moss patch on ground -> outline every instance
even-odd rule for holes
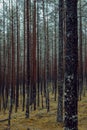
[[[43,109],[40,107],[36,109],[38,110],[34,111],[32,110],[30,113],[30,118],[28,119],[25,118],[25,112],[22,112],[21,104],[20,106],[17,113],[16,114],[14,110],[13,109],[12,116],[10,130],[52,130],[50,129],[55,130],[63,130],[64,126],[61,122],[61,124],[56,122],[57,105],[57,101],[54,101],[54,97],[51,93],[50,98],[50,112],[48,112],[48,114],[44,104],[44,109]],[[79,118],[78,126],[79,130],[87,130],[87,93],[85,97],[82,97],[82,101],[79,101],[78,104],[78,120]],[[9,130],[7,129],[8,127],[8,122],[6,121],[4,122],[0,122],[0,130]],[[6,109],[5,113],[1,112],[0,113],[0,120],[8,118],[8,112]]]

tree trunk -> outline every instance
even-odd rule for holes
[[[19,104],[19,46],[20,38],[19,40],[20,36],[19,28],[20,30],[19,25],[19,18],[20,20],[19,16],[18,3],[16,0],[16,10],[17,24],[17,78],[16,82],[17,80],[16,89],[16,105],[15,110],[17,113],[17,109]]]
[[[30,48],[29,50],[30,44],[29,39],[30,35],[29,30],[29,0],[25,1],[27,2],[27,93],[26,106],[26,118],[29,118],[29,110],[30,96]]]
[[[77,88],[77,75],[78,59],[78,41],[77,24],[77,0],[66,0],[66,43],[65,60],[65,101],[64,99],[65,107],[65,126],[64,130],[78,130],[78,121],[77,104],[78,99]]]
[[[58,108],[57,113],[57,121],[62,122],[63,120],[63,77],[64,79],[63,72],[63,8],[64,10],[63,5],[63,0],[59,0],[59,52],[58,67],[58,106],[57,110]]]
[[[79,71],[79,93],[80,99],[81,101],[81,97],[83,89],[83,60],[82,47],[82,15],[81,4],[81,0],[80,1],[79,5],[80,3],[80,11],[79,9],[80,13],[80,20],[79,18],[80,22],[79,20],[80,24],[79,28],[80,26],[79,33],[79,44],[80,50],[79,55],[80,59],[78,60],[80,60],[79,65],[80,68],[79,69],[80,73]]]
[[[40,77],[39,79],[40,75],[40,65],[41,67],[40,60],[40,56],[39,55],[40,51],[40,47],[39,43],[40,45],[39,36],[39,19],[40,21],[39,16],[39,5],[37,1],[37,82],[38,88],[37,89],[38,93],[37,98],[38,96],[37,103],[38,108],[40,105],[40,91],[39,93],[40,89]]]
[[[26,33],[25,28],[25,0],[24,1],[24,52],[23,65],[23,104],[22,109],[24,112],[25,104],[25,42],[26,44],[25,37],[25,33],[26,35],[25,31]]]
[[[34,15],[33,24],[33,92],[34,106],[34,110],[36,110],[36,0],[34,0],[34,8],[33,17]]]

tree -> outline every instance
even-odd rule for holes
[[[59,0],[59,52],[58,67],[58,107],[57,110],[58,108],[57,113],[57,121],[62,122],[63,120],[63,0]]]
[[[5,97],[4,93],[5,89],[5,83],[6,83],[5,78],[6,74],[5,76],[6,70],[6,37],[5,32],[6,28],[5,23],[6,25],[5,21],[6,23],[5,16],[5,4],[4,0],[3,1],[3,80],[2,91],[3,105],[4,110],[5,108]]]
[[[34,19],[33,20],[33,96],[34,106],[34,110],[36,110],[36,0],[34,0],[34,4],[33,15]]]
[[[2,80],[1,67],[2,63],[1,54],[1,44],[0,45],[0,112],[1,110],[1,105],[2,101],[1,103],[2,99],[1,101],[2,97],[1,99],[2,93]],[[0,28],[0,43],[3,43],[2,42],[2,30]],[[2,24],[2,20],[0,18],[0,24]]]
[[[25,103],[25,42],[26,44],[25,37],[25,31],[26,33],[25,26],[25,0],[24,1],[24,52],[23,65],[24,66],[23,69],[23,106],[22,110],[24,111]]]
[[[77,108],[78,95],[77,92],[77,74],[78,58],[78,42],[77,25],[77,0],[66,0],[66,43],[65,60],[65,101],[64,99],[65,107],[65,130],[78,130],[77,123],[78,125]]]
[[[55,34],[54,39],[54,45],[55,43],[54,48],[54,54],[55,52],[54,56],[55,54],[54,59],[54,90],[55,92],[54,99],[56,102],[57,92],[57,44],[56,46],[57,42],[57,37],[56,39],[57,35],[56,26],[57,26],[56,15],[56,2],[54,0],[54,4],[55,8],[54,6],[55,10],[54,22],[55,20],[54,25],[55,23],[54,27],[55,25],[54,30],[54,34],[55,32],[54,36]],[[61,21],[61,23],[62,23],[62,22]]]
[[[14,34],[14,8],[12,0],[11,2],[11,56],[12,54],[11,59],[11,77],[12,75],[11,82],[10,95],[10,102],[9,115],[8,125],[10,126],[10,121],[13,107],[13,104],[15,100],[15,43],[14,39],[15,41]]]
[[[30,46],[29,37],[30,36],[29,29],[29,2],[30,1],[26,0],[27,8],[27,93],[26,106],[26,118],[29,118],[29,105],[30,101],[29,103],[30,99],[29,96],[30,98],[30,90],[29,92],[30,88],[30,53],[29,44]]]
[[[87,75],[86,77],[87,74],[86,61],[87,48],[87,41],[86,37],[87,33],[87,28],[85,23],[85,50],[84,63],[85,61],[84,66],[84,81],[85,79],[84,83],[85,81],[84,88],[84,95],[85,97],[85,93],[87,82]]]
[[[44,0],[42,0],[42,4],[43,14],[43,22],[44,26],[43,24],[44,28],[44,45],[45,43],[44,50],[44,95],[46,98],[46,81],[47,83],[46,74],[46,67],[47,69],[46,62],[46,39],[47,41],[46,34],[46,24],[45,11],[45,7]]]
[[[39,90],[40,92],[40,87],[39,82],[40,78],[39,77],[40,71],[39,67],[40,69],[39,65],[40,61],[40,56],[39,55],[40,51],[39,47],[40,49],[39,40],[39,3],[37,1],[37,79],[38,89],[37,87],[38,91],[38,96],[37,105],[40,106],[40,94]]]
[[[17,109],[19,104],[19,54],[20,56],[19,51],[19,47],[20,39],[20,35],[19,28],[20,30],[19,25],[19,13],[18,6],[18,2],[16,0],[16,10],[17,24],[17,78],[16,91],[16,105],[15,110],[17,113]]]
[[[80,2],[79,5],[80,3],[79,7],[80,6],[79,10],[80,16],[79,23],[80,21],[79,25],[80,23],[79,30],[79,45],[80,43],[79,47],[80,51],[79,49],[79,61],[80,59],[79,66],[79,93],[80,99],[81,101],[81,97],[83,89],[83,60],[82,47],[82,11],[81,4],[81,0],[78,2]]]

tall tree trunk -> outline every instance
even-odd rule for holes
[[[23,65],[23,104],[22,109],[24,112],[25,104],[25,42],[26,44],[25,36],[26,32],[25,34],[26,31],[25,26],[25,13],[26,15],[25,10],[25,0],[24,1],[24,52]]]
[[[43,11],[43,15],[44,29],[44,95],[46,98],[46,22],[45,13],[45,9],[44,0],[42,0]]]
[[[10,102],[9,115],[8,125],[10,126],[11,113],[12,113],[13,104],[15,100],[15,48],[14,35],[14,23],[13,10],[13,4],[12,0],[11,1],[11,8],[12,6],[11,15],[11,21],[12,19],[11,24],[11,55],[12,53],[11,60],[11,66],[12,70],[11,75],[12,76],[11,81],[10,95]]]
[[[85,96],[86,92],[86,84],[87,86],[86,81],[87,77],[86,76],[86,72],[87,74],[86,69],[86,56],[87,50],[86,46],[87,42],[86,44],[87,40],[86,37],[87,33],[86,28],[87,30],[86,25],[85,23],[85,39],[84,52],[84,69],[83,67],[84,71],[84,87],[83,96]]]
[[[33,24],[33,92],[34,106],[34,110],[36,110],[36,0],[34,0],[34,10],[33,14],[34,12],[33,17],[34,15]]]
[[[16,10],[17,24],[17,78],[16,82],[17,80],[16,89],[16,105],[15,110],[17,113],[17,110],[19,102],[19,54],[20,56],[19,51],[19,45],[20,39],[19,40],[20,36],[19,28],[20,30],[19,25],[19,14],[18,5],[19,7],[17,0],[16,3]]]
[[[64,10],[63,3],[64,1],[63,0],[59,0],[59,52],[58,67],[58,101],[57,116],[57,121],[62,122],[63,120],[63,77],[64,79],[63,74],[63,8]]]
[[[5,21],[5,4],[4,0],[3,1],[3,80],[2,91],[3,105],[4,110],[5,108],[5,92],[4,94],[5,90],[5,84],[6,86],[5,81],[5,77],[6,75],[5,76],[6,70],[6,47],[5,49],[6,43],[5,44],[6,40],[5,29],[6,31],[5,24],[6,24]]]
[[[40,92],[39,91],[40,91],[40,78],[39,77],[41,76],[39,75],[40,74],[40,66],[42,65],[40,64],[40,57],[39,57],[39,53],[40,53],[40,47],[39,47],[40,45],[39,45],[40,43],[39,43],[39,5],[37,1],[37,85],[38,85],[38,88],[37,88],[38,89],[37,91],[38,91],[38,95],[37,96],[38,96],[38,99],[37,99],[37,106],[40,106]],[[40,66],[39,65],[40,65]]]
[[[80,66],[79,71],[80,71],[79,74],[79,93],[80,99],[81,101],[81,97],[83,89],[83,60],[82,47],[82,15],[81,4],[81,0],[80,1],[79,5],[80,3],[79,7],[80,5],[80,11],[79,9],[80,13],[80,20],[79,18],[80,22],[79,20],[80,24],[79,28],[80,26],[79,33],[79,42],[80,50],[79,54],[80,58],[80,61],[79,68]]]
[[[49,112],[50,108],[50,102],[49,98],[50,100],[49,95],[49,32],[48,19],[48,0],[46,2],[46,7],[47,19],[46,18],[47,24],[47,28],[46,32],[45,32],[47,36],[46,47],[46,76],[47,80],[46,87],[46,94],[47,108],[47,112]]]
[[[56,101],[57,93],[57,47],[56,43],[57,39],[56,40],[57,35],[56,30],[56,23],[57,25],[56,20],[56,7],[54,7],[55,9],[55,14],[54,18],[55,16],[54,21],[55,21],[54,24],[54,36],[55,34],[54,39],[54,45],[55,43],[54,48],[54,53],[55,51],[54,58],[54,93],[55,91],[54,98],[55,102]],[[54,2],[54,6],[56,6],[56,2],[54,0],[55,4]],[[62,21],[61,22],[62,24]]]
[[[1,81],[1,58],[0,60],[0,112],[1,110],[1,98],[2,100],[1,95],[1,84],[2,86]],[[0,59],[1,57],[1,49],[0,50]],[[1,45],[0,47],[1,48]]]
[[[30,96],[30,48],[29,50],[30,44],[29,39],[30,35],[29,30],[29,0],[26,1],[27,5],[27,93],[26,106],[26,118],[29,118],[29,110]]]
[[[78,130],[78,121],[77,104],[78,99],[77,88],[77,75],[78,59],[78,41],[77,24],[77,0],[66,0],[66,43],[65,60],[65,101],[64,99],[65,107],[65,126],[64,130]]]

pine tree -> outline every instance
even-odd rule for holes
[[[19,28],[20,30],[19,25],[19,13],[18,6],[18,2],[16,0],[16,10],[17,24],[17,78],[16,91],[16,105],[15,110],[17,113],[17,110],[19,102],[19,47],[20,37]]]
[[[64,99],[65,107],[65,129],[63,130],[78,130],[78,121],[77,104],[78,99],[77,88],[77,74],[78,58],[78,42],[77,25],[77,0],[66,0],[66,46],[65,50],[66,48],[65,55],[65,101]]]
[[[30,1],[26,0],[27,8],[27,93],[26,106],[26,118],[29,118],[29,105],[30,101],[29,103],[30,99],[30,90],[29,92],[30,88],[30,51],[29,44],[30,46],[29,38],[29,34],[30,36],[29,31],[29,2]]]
[[[57,110],[58,108],[57,113],[57,121],[62,122],[63,120],[63,0],[59,0],[59,52],[58,67],[58,107]]]
[[[81,0],[79,1],[80,3],[79,2],[79,7],[80,11],[79,9],[80,15],[79,23],[80,21],[79,25],[80,23],[79,30],[79,45],[80,43],[79,47],[80,51],[79,52],[79,61],[80,59],[79,66],[79,93],[80,99],[81,101],[81,97],[83,89],[83,59],[82,46],[82,11],[81,4]]]

